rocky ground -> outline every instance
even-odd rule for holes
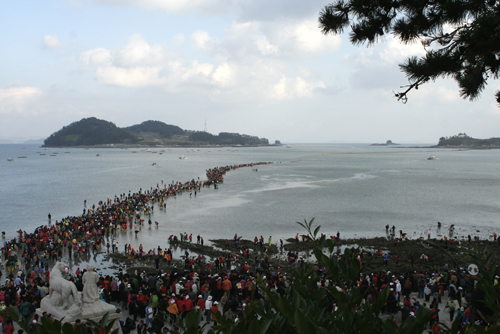
[[[440,240],[428,240],[441,248],[427,246],[420,240],[390,240],[381,237],[368,239],[341,239],[336,241],[334,251],[342,254],[346,248],[357,249],[363,249],[363,255],[362,260],[364,271],[379,271],[383,270],[403,273],[409,271],[431,271],[435,269],[443,269],[446,263],[449,269],[456,267],[447,252],[455,259],[461,268],[467,268],[473,261],[473,257],[479,255],[483,250],[493,254],[492,263],[499,264],[500,260],[499,244],[493,241],[477,240],[457,242],[453,245]],[[298,267],[298,263],[288,263],[287,256],[288,251],[296,252],[305,259],[305,264],[314,264],[314,258],[312,252],[316,243],[309,241],[297,242],[292,238],[287,240],[281,253],[275,243],[269,248],[260,247],[249,240],[241,240],[242,247],[252,249],[250,256],[246,260],[240,250],[235,248],[234,243],[229,242],[229,247],[226,247],[226,239],[211,240],[211,245],[203,245],[186,242],[178,242],[170,247],[188,251],[191,256],[203,255],[203,259],[200,265],[195,265],[195,270],[206,270],[207,262],[229,252],[238,254],[240,259],[239,264],[247,261],[251,269],[256,260],[260,262],[267,253],[271,266],[271,270],[276,270],[279,265],[286,272],[290,272]],[[155,272],[155,264],[153,255],[142,258],[133,258],[122,253],[113,253],[106,256],[104,260],[112,260],[113,264],[109,269],[116,270],[121,269],[131,272],[137,271]],[[173,259],[172,267],[184,268],[184,255],[179,259]],[[169,271],[166,261],[160,261],[161,270]],[[390,255],[387,265],[383,258],[384,253]],[[419,259],[423,253],[428,257],[427,261]],[[397,256],[402,257],[397,264]],[[382,255],[376,255],[378,250]],[[411,259],[413,255],[413,266]],[[327,249],[322,250],[327,253]]]

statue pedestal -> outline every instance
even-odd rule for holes
[[[74,304],[69,310],[62,310],[52,305],[45,297],[41,302],[41,307],[35,311],[41,317],[44,311],[51,314],[54,319],[62,321],[64,323],[68,323],[75,324],[75,320],[80,319],[83,324],[87,319],[99,323],[105,314],[109,311],[108,322],[116,319],[116,320],[112,329],[118,329],[118,334],[122,334],[121,325],[120,327],[121,312],[117,312],[116,306],[99,301],[90,304],[85,302],[81,308]]]

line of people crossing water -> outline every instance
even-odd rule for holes
[[[34,270],[35,265],[43,260],[57,261],[66,250],[70,258],[74,256],[84,256],[91,252],[96,253],[105,243],[105,239],[112,238],[116,231],[126,229],[130,230],[138,228],[144,224],[141,214],[150,216],[155,204],[159,204],[160,208],[165,208],[167,200],[183,193],[195,191],[200,192],[202,188],[208,188],[223,183],[225,174],[229,171],[244,167],[269,164],[272,162],[258,162],[254,163],[241,164],[210,168],[206,172],[207,180],[192,180],[185,182],[173,182],[162,186],[158,183],[156,188],[145,191],[141,189],[136,193],[121,194],[113,199],[108,199],[88,207],[85,199],[83,215],[66,217],[52,224],[49,213],[49,224],[37,228],[32,233],[21,230],[17,231],[18,237],[4,242],[2,249],[2,255],[7,264],[6,267],[8,274],[23,270],[28,274]],[[149,217],[148,222],[151,226],[152,222]]]

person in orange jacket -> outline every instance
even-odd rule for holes
[[[232,284],[230,280],[229,281],[227,275],[222,283],[222,288],[224,293],[227,293],[228,299],[230,296],[230,291],[232,288]]]
[[[169,312],[171,318],[170,319],[170,323],[172,324],[176,322],[177,316],[179,313],[179,311],[177,307],[176,300],[174,296],[173,296],[169,299],[168,303],[169,307],[168,305],[167,311]]]

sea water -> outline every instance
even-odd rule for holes
[[[64,217],[82,215],[85,199],[88,207],[117,195],[164,186],[177,181],[204,180],[206,169],[219,166],[268,161],[273,164],[242,168],[228,172],[219,188],[203,188],[196,195],[187,193],[168,199],[166,210],[161,210],[156,206],[151,218],[159,227],[144,225],[136,238],[132,231],[122,232],[116,238],[120,246],[130,242],[136,248],[140,242],[147,248],[165,247],[168,236],[183,233],[193,234],[193,240],[199,233],[207,243],[210,239],[231,238],[236,234],[248,239],[263,236],[267,242],[270,235],[274,242],[305,232],[296,222],[310,221],[313,217],[323,233],[330,235],[340,233],[341,237],[355,238],[385,236],[385,225],[393,226],[413,238],[423,236],[440,237],[447,234],[447,228],[453,224],[459,237],[480,235],[486,237],[499,231],[500,150],[466,150],[373,146],[362,144],[295,144],[290,147],[152,148],[41,148],[36,145],[0,145],[0,229],[6,232],[7,239],[15,237],[17,229],[32,231],[38,226],[48,224],[47,214],[52,214],[52,223]],[[442,225],[442,231],[436,229],[438,220]],[[428,160],[429,155],[435,155],[437,160]]]

